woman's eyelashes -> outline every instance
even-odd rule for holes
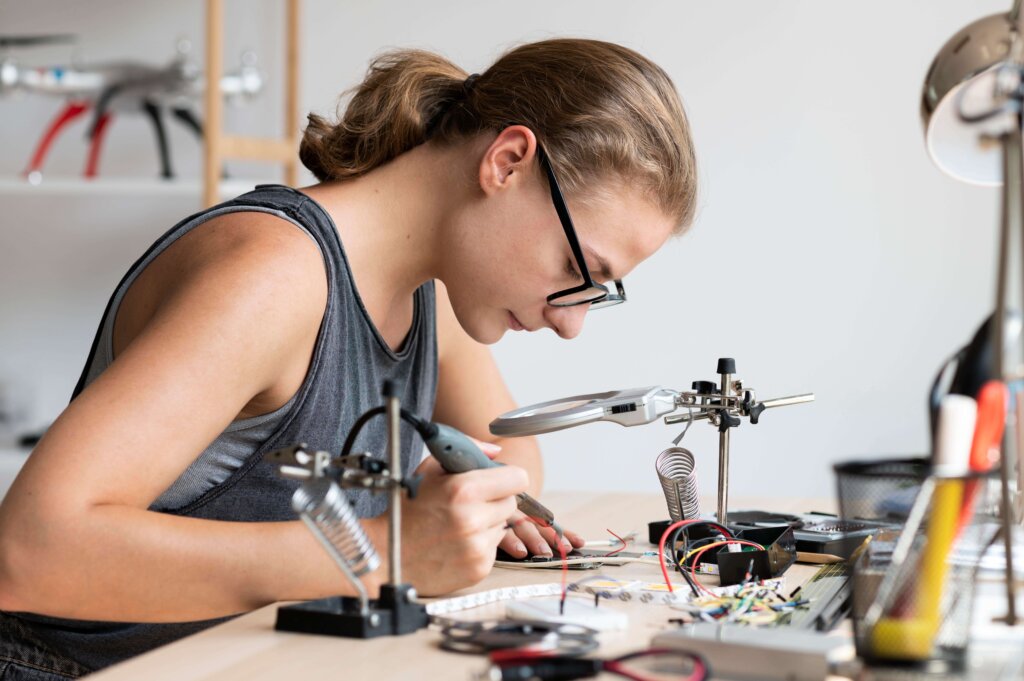
[[[583,277],[577,269],[575,264],[571,258],[566,261],[566,272],[572,280],[577,281],[582,281]]]

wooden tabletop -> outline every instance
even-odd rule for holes
[[[97,681],[120,681],[124,680],[175,681],[216,679],[246,681],[292,678],[348,679],[371,678],[376,680],[419,678],[468,679],[486,667],[483,657],[445,652],[438,647],[439,633],[431,628],[404,636],[362,640],[278,632],[273,629],[277,605],[271,605],[89,676]],[[589,539],[608,538],[606,528],[621,534],[637,531],[637,548],[647,550],[647,523],[667,517],[664,499],[660,494],[590,493],[550,493],[543,498],[561,523]],[[605,657],[645,648],[654,634],[668,626],[668,619],[678,614],[664,605],[602,600],[601,606],[620,610],[630,617],[627,631],[601,633],[599,655]],[[494,569],[483,582],[459,594],[510,586],[560,581],[559,570]],[[786,512],[802,512],[827,509],[820,499],[739,499],[733,508],[755,508]],[[660,569],[656,565],[632,564],[605,568],[601,571],[620,579],[662,580]],[[501,617],[505,603],[497,603],[458,613],[459,618],[476,619]],[[796,564],[784,575],[791,590],[815,573],[817,567]],[[702,509],[714,509],[713,499],[705,499]],[[575,572],[570,574],[578,580],[585,573]],[[714,578],[704,580],[713,585]]]

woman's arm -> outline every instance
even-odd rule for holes
[[[301,522],[253,523],[207,521],[152,512],[146,509],[253,398],[271,390],[297,361],[307,367],[326,302],[325,267],[313,242],[286,221],[252,218],[246,228],[209,224],[175,243],[193,252],[177,261],[172,281],[142,329],[105,372],[71,403],[42,439],[0,507],[0,609],[85,619],[156,622],[206,619],[244,611],[276,600],[313,598],[352,592]],[[513,469],[432,481],[406,515],[405,534],[423,543],[445,543],[447,550],[405,566],[413,583],[424,592],[455,589],[481,579],[505,520],[515,503],[508,497],[527,484],[523,472]],[[372,538],[379,542],[387,535],[380,522],[366,521]]]

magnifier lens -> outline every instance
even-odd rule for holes
[[[573,401],[568,401],[545,405],[530,410],[518,415],[519,418],[531,416],[556,413],[592,404],[596,400],[577,400]]]

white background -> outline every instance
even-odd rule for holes
[[[493,349],[516,398],[523,404],[581,392],[657,384],[684,389],[695,379],[713,379],[718,356],[736,357],[739,376],[763,398],[814,391],[816,403],[766,413],[759,426],[742,425],[733,435],[732,494],[828,496],[832,490],[831,464],[842,459],[922,452],[927,445],[925,394],[941,360],[968,339],[993,304],[997,191],[960,184],[942,175],[926,156],[918,110],[921,85],[930,60],[949,36],[974,19],[1009,8],[1010,1],[905,0],[900,2],[753,1],[563,2],[371,2],[304,0],[302,54],[302,110],[331,111],[339,93],[359,81],[369,59],[385,48],[414,46],[440,51],[471,72],[483,70],[504,50],[521,42],[564,35],[614,40],[641,51],[669,71],[682,95],[693,127],[702,184],[697,223],[688,235],[669,244],[628,278],[629,305],[591,314],[581,338],[567,343],[547,333],[506,337]],[[22,411],[19,430],[46,424],[61,411],[77,378],[107,297],[127,267],[156,236],[199,206],[195,191],[119,190],[25,192],[8,184],[21,171],[46,120],[60,108],[55,98],[0,98],[0,399]],[[0,33],[76,32],[78,45],[17,51],[26,64],[129,58],[158,63],[171,58],[178,37],[192,38],[195,58],[202,59],[203,5],[199,0],[169,2],[1,0]],[[652,460],[677,432],[659,424],[629,429],[599,424],[543,437],[550,489],[657,490]],[[271,135],[279,129],[282,2],[228,2],[227,67],[234,67],[243,48],[256,50],[269,82],[266,97],[228,114],[232,131]],[[140,116],[123,115],[111,127],[100,171],[107,177],[156,178],[157,163],[150,131]],[[85,162],[84,122],[60,139],[47,166],[47,179],[74,176]],[[718,434],[698,423],[685,441],[697,454],[703,492],[714,491]],[[175,165],[185,178],[199,175],[199,146],[171,123]],[[262,181],[280,176],[258,166],[235,166],[235,171]]]

